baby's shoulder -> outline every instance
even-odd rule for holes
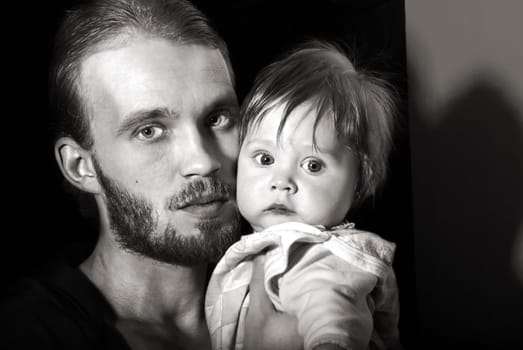
[[[395,243],[385,240],[377,234],[372,232],[356,229],[354,223],[347,223],[332,228],[328,231],[340,241],[347,245],[349,248],[366,255],[380,260],[390,266],[393,260],[396,246]]]

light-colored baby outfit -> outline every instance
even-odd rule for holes
[[[229,349],[243,349],[244,321],[249,302],[248,286],[252,276],[253,268],[252,258],[264,250],[266,255],[264,269],[265,289],[276,310],[296,315],[298,320],[298,331],[303,338],[305,349],[312,349],[321,343],[334,343],[346,349],[400,349],[398,325],[399,315],[398,291],[394,272],[391,266],[396,245],[370,232],[356,230],[353,224],[343,224],[327,231],[322,227],[293,222],[276,225],[259,232],[244,236],[229,248],[217,265],[209,282],[205,303],[205,312],[214,350]]]

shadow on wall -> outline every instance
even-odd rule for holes
[[[518,282],[513,264],[515,254],[513,248],[523,221],[523,116],[503,92],[502,85],[492,76],[486,74],[477,76],[438,113],[436,126],[425,125],[422,120],[431,120],[416,103],[419,99],[412,99],[411,121],[414,176],[414,212],[419,313],[422,342],[438,348],[450,349],[462,345],[479,349],[505,346],[523,345],[520,333],[523,322],[523,283]]]

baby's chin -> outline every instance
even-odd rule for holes
[[[277,215],[273,216],[266,217],[258,222],[251,224],[255,232],[260,232],[272,226],[285,223],[292,222],[296,222],[306,224],[310,224],[310,223],[296,215],[290,216],[286,216]]]
[[[311,220],[307,220],[301,216],[295,213],[292,215],[266,215],[259,217],[255,220],[250,222],[254,232],[260,232],[265,230],[270,227],[280,224],[294,222],[310,225],[318,227],[322,227],[328,229],[329,229],[344,222],[341,220],[329,220],[329,218],[324,218],[324,220],[316,220],[319,222],[311,222]]]

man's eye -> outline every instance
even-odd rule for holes
[[[137,138],[142,141],[150,141],[159,138],[164,133],[164,129],[158,126],[148,126],[143,128],[138,131]]]
[[[274,157],[267,153],[259,153],[253,158],[257,161],[256,162],[262,165],[270,165],[274,163]]]
[[[207,118],[206,122],[209,127],[225,129],[233,125],[234,121],[232,117],[229,113],[225,112],[219,112],[221,113],[216,113],[211,115]]]
[[[321,161],[314,159],[306,159],[301,165],[305,170],[311,173],[318,173],[322,171],[324,167],[323,163]]]

